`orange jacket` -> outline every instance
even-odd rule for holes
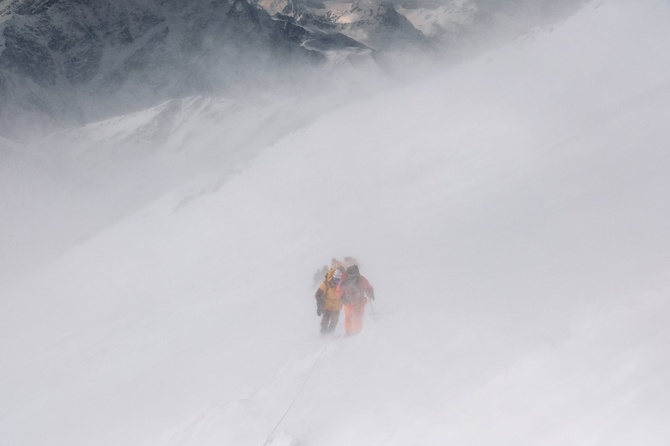
[[[365,277],[361,275],[354,277],[348,277],[345,275],[338,286],[338,290],[344,305],[357,306],[363,306],[367,303],[368,299],[374,299],[374,292],[373,288]]]

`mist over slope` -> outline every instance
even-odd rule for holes
[[[351,69],[359,72],[374,67],[394,76],[404,76],[417,70],[416,64],[430,64],[446,53],[457,54],[481,39],[502,29],[524,32],[545,20],[554,20],[572,13],[582,0],[563,0],[558,7],[544,0],[519,0],[500,2],[480,0],[445,0],[436,4],[404,2],[400,4],[376,0],[343,2],[225,0],[144,0],[140,2],[101,0],[59,0],[55,1],[1,0],[0,5],[0,135],[19,141],[31,140],[64,127],[74,127],[156,106],[166,101],[200,95],[239,98],[253,97],[275,91],[302,92],[305,86],[339,78]]]
[[[355,85],[331,83],[326,91],[310,89],[299,95],[280,93],[252,100],[200,96],[171,100],[145,110],[53,133],[27,146],[0,139],[0,202],[9,217],[0,222],[0,288],[58,257],[71,246],[91,236],[107,225],[136,211],[167,192],[198,176],[225,176],[239,171],[262,150],[279,139],[314,121],[322,114],[344,105],[368,98],[392,85],[387,79],[360,75]]]
[[[263,10],[244,0],[214,2],[181,0],[129,2],[125,1],[72,1],[36,2],[32,0],[8,0],[0,4],[0,99],[1,134],[22,139],[47,129],[86,123],[153,106],[167,100],[192,95],[222,93],[243,95],[247,88],[280,84],[290,89],[294,75],[300,74],[308,78],[325,58],[322,54],[302,47],[301,36],[274,19]],[[347,47],[346,43],[333,48]]]
[[[490,2],[481,0],[407,3],[348,2],[221,2],[211,8],[206,1],[95,2],[6,0],[0,3],[0,134],[26,144],[9,143],[16,148],[2,167],[6,173],[0,198],[16,216],[3,222],[0,256],[0,287],[62,253],[71,244],[86,238],[108,223],[134,211],[184,181],[203,171],[230,172],[260,149],[335,108],[374,96],[383,90],[426,75],[445,62],[453,63],[491,46],[497,46],[537,24],[554,21],[574,11],[580,1],[569,0],[554,8],[543,1]],[[415,38],[406,38],[398,14],[411,23]],[[51,183],[41,178],[54,169],[68,171]],[[18,245],[22,249],[19,257],[12,254]],[[384,45],[379,49],[369,39]]]
[[[102,230],[0,296],[0,441],[10,444],[115,445],[274,445],[541,444],[666,445],[670,439],[670,356],[667,351],[670,275],[668,119],[670,115],[670,5],[660,0],[633,2],[609,0],[590,6],[553,29],[541,29],[507,47],[414,84],[390,90],[298,125],[231,173],[196,179]],[[356,256],[379,297],[368,310],[363,333],[353,339],[320,339],[314,308],[312,274],[333,256]],[[201,134],[218,131],[202,126]]]

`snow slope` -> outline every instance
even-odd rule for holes
[[[279,90],[276,94],[242,100],[199,96],[172,100],[152,108],[75,128],[60,131],[24,146],[0,137],[0,208],[12,217],[0,220],[0,289],[17,280],[36,267],[50,262],[74,244],[95,234],[100,228],[134,212],[159,196],[198,175],[224,176],[244,168],[257,153],[297,128],[309,125],[318,116],[343,105],[362,100],[391,87],[395,81],[371,73],[358,75],[354,87],[347,80],[351,77],[340,70],[341,77],[334,81],[321,80],[318,86],[304,84],[300,93]]]
[[[0,443],[15,445],[428,445],[439,444],[495,445],[667,445],[670,441],[670,367],[668,315],[670,287],[670,176],[670,129],[670,4],[661,0],[595,2],[554,29],[542,29],[507,47],[426,80],[329,113],[277,141],[236,174],[195,180],[93,236],[0,297]],[[319,339],[311,275],[333,256],[357,256],[378,297],[368,312],[363,333],[353,338]]]

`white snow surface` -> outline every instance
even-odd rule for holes
[[[268,146],[234,174],[199,178],[96,232],[32,275],[0,291],[0,445],[235,445],[362,445],[670,445],[670,230],[670,26],[670,3],[660,0],[593,2],[553,29],[539,30],[509,46],[423,80],[323,114]],[[358,337],[319,337],[312,276],[330,257],[355,256],[377,295]],[[2,141],[0,155],[16,157],[19,150]]]

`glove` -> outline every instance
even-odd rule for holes
[[[322,315],[322,310],[321,306],[319,306],[318,305],[316,313],[318,317]]]
[[[371,299],[369,300],[375,300],[375,298],[374,294],[370,294],[369,298]]]

